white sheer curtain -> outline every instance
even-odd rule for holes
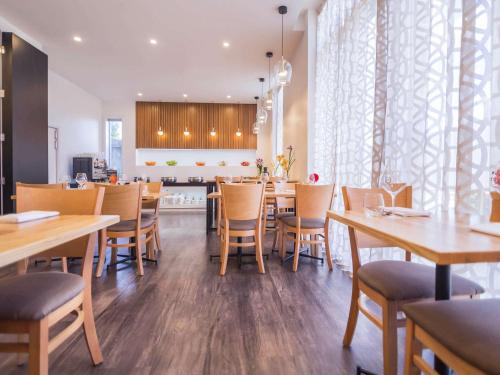
[[[377,184],[381,167],[385,161],[404,162],[411,175],[414,192],[414,206],[436,211],[453,209],[460,213],[485,213],[489,208],[487,196],[489,171],[500,161],[499,123],[500,59],[500,6],[497,0],[328,0],[319,17],[317,46],[318,50],[315,134],[326,134],[315,142],[313,166],[328,181],[334,181],[337,185],[368,186]],[[482,281],[492,295],[500,292],[500,267],[495,264],[457,267],[457,271]],[[345,240],[345,232],[339,227],[334,230],[334,246],[338,251],[337,259],[347,264],[350,257]]]

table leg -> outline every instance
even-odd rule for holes
[[[435,272],[435,301],[444,300],[449,300],[451,295],[451,269],[450,265],[436,265]],[[434,368],[440,375],[449,373],[448,367],[436,356],[434,356]]]
[[[242,264],[242,247],[238,247],[237,250],[237,254],[238,268],[241,268]],[[242,237],[237,237],[237,241],[238,243],[242,243]]]

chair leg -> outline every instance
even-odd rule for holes
[[[391,302],[387,302],[382,308],[383,320],[383,346],[384,368],[384,375],[396,375],[397,373],[398,358],[397,351],[397,307],[395,303]]]
[[[96,277],[101,277],[103,271],[105,260],[107,244],[107,240],[106,231],[104,230],[100,230],[98,235],[99,241],[99,248],[98,252],[99,252],[98,262],[96,270]]]
[[[155,225],[155,231],[154,235],[156,244],[157,251],[161,251],[161,241],[159,227],[159,222],[157,221],[157,223]],[[156,219],[158,220],[160,219]]]
[[[329,229],[328,220],[327,222],[324,229],[325,237],[324,241],[325,243],[325,248],[327,260],[327,263],[330,271],[333,271],[333,263],[330,246],[329,235]]]
[[[118,260],[118,248],[114,247],[112,247],[111,250],[111,264],[116,264]],[[111,240],[112,244],[117,244],[117,240],[116,238],[112,238]]]
[[[17,353],[17,365],[20,366],[24,365],[26,358],[26,354],[24,353]],[[17,337],[17,341],[18,343],[22,343],[29,342],[29,335],[23,334],[18,334]]]
[[[92,305],[92,299],[89,285],[85,292],[82,306],[84,319],[83,326],[86,342],[93,364],[97,365],[103,362],[103,358],[98,339],[95,324]]]
[[[405,354],[404,375],[416,375],[420,374],[420,370],[414,365],[413,361],[414,355],[421,356],[422,352],[422,345],[415,340],[414,332],[415,334],[415,326],[414,322],[407,318],[406,325],[406,345]]]
[[[343,340],[343,347],[350,347],[354,334],[357,323],[359,312],[358,299],[359,301],[360,293],[359,288],[356,276],[353,277],[352,290],[351,301],[349,315],[347,324]]]
[[[229,234],[226,230],[222,235],[223,241],[223,245],[221,257],[220,272],[220,276],[224,276],[226,272],[228,258],[229,248]]]
[[[265,273],[265,269],[263,261],[262,242],[262,235],[261,231],[257,231],[255,240],[256,242],[256,259],[258,266],[258,271],[263,274]]]
[[[135,244],[136,242],[135,248],[137,267],[137,275],[139,276],[143,276],[144,274],[143,264],[142,259],[142,244],[141,235],[142,234],[138,233],[135,238]]]
[[[29,323],[29,363],[28,367],[29,375],[48,375],[48,343],[49,339],[48,326],[48,319],[45,318],[39,321],[34,321]]]
[[[294,252],[293,265],[292,270],[293,268],[293,272],[296,272],[298,268],[298,264],[300,255],[299,253],[300,249],[301,237],[300,232],[297,232],[295,235],[294,248]]]
[[[274,231],[273,242],[272,246],[271,251],[274,251],[278,242],[279,232],[279,224],[276,224],[276,230]]]
[[[286,241],[285,234],[286,232],[284,227],[281,227],[280,230],[280,248],[279,255],[283,260],[286,254]]]
[[[146,242],[146,257],[149,259],[155,259],[154,248],[154,237],[155,233],[154,231],[154,227],[153,227],[150,232],[151,233],[146,234],[146,238],[148,235],[152,237],[147,241]]]
[[[61,257],[61,260],[62,272],[67,273],[68,273],[68,262],[67,257]]]

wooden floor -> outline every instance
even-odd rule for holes
[[[96,368],[92,366],[82,335],[78,334],[50,356],[50,374],[273,374],[355,374],[357,364],[378,374],[382,371],[381,332],[361,315],[351,349],[342,349],[342,338],[348,314],[351,288],[351,279],[338,269],[328,273],[328,267],[307,259],[301,260],[298,273],[291,272],[291,263],[282,266],[275,253],[265,263],[267,274],[259,275],[255,263],[238,268],[235,261],[230,259],[226,276],[218,277],[218,260],[209,263],[208,252],[218,250],[218,241],[214,232],[207,238],[205,231],[205,217],[203,213],[168,213],[161,216],[161,233],[163,249],[158,265],[145,265],[145,277],[136,278],[134,267],[118,271],[111,269],[93,283],[94,309],[98,333],[104,357],[104,363]],[[27,373],[26,367],[16,367],[15,355],[0,354],[0,375]],[[403,332],[400,331],[400,365],[402,356]]]

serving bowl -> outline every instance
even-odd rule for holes
[[[155,166],[156,164],[156,162],[154,161],[146,161],[145,164],[147,166]]]

